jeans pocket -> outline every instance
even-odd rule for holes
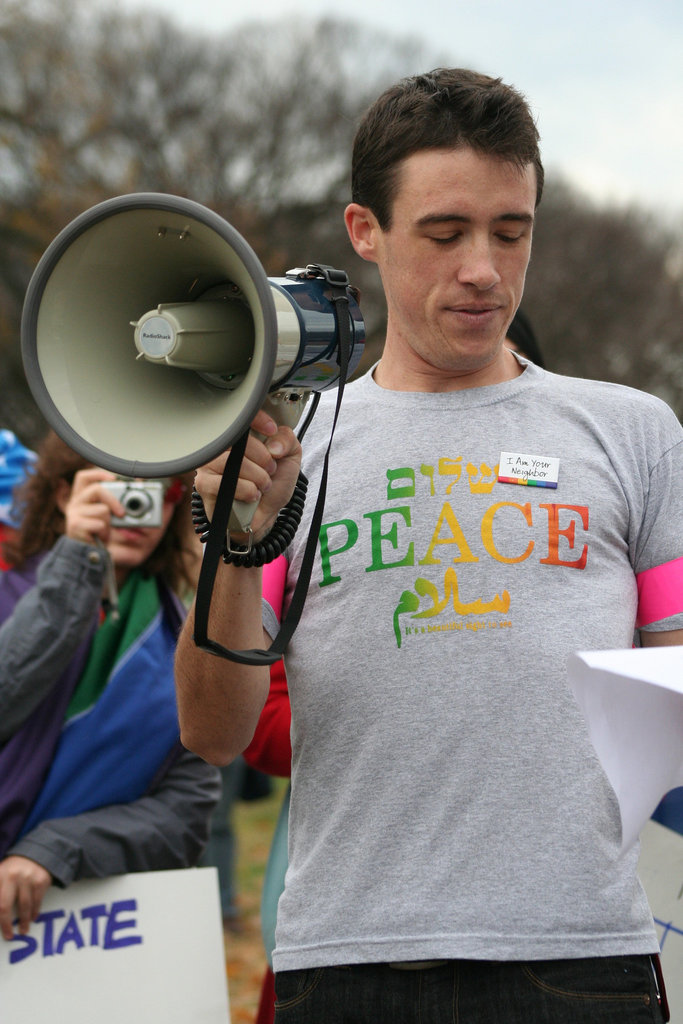
[[[278,972],[275,976],[276,1008],[279,1012],[299,1005],[307,999],[316,988],[322,976],[324,967],[312,968]]]
[[[651,1006],[653,1000],[653,977],[650,957],[636,955],[552,961],[527,962],[522,969],[529,982],[549,996],[569,1002],[599,1005],[614,1004]]]

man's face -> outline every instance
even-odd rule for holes
[[[516,375],[503,344],[506,330],[520,302],[530,253],[536,192],[535,170],[531,164],[522,169],[511,163],[479,154],[468,148],[421,151],[407,158],[400,167],[390,229],[383,231],[369,211],[359,245],[354,237],[347,210],[347,224],[358,253],[378,264],[389,308],[384,364],[398,369],[408,377],[406,387],[420,386],[420,380],[429,388],[473,386]]]

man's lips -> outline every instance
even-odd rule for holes
[[[446,313],[456,316],[460,320],[468,321],[474,324],[487,322],[493,319],[499,312],[501,306],[495,305],[490,305],[482,306],[474,304],[460,304],[462,305],[448,306],[445,309]]]
[[[456,303],[445,307],[452,312],[470,314],[476,315],[494,312],[500,309],[500,304],[496,302],[489,302],[485,303],[468,302]]]

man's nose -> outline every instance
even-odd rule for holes
[[[460,283],[473,285],[480,290],[488,290],[500,282],[501,278],[497,269],[490,241],[483,239],[474,239],[460,252],[461,261],[458,273],[458,279]]]

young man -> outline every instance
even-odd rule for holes
[[[386,344],[378,366],[346,391],[333,447],[324,519],[305,611],[285,658],[292,708],[292,794],[288,883],[279,904],[275,959],[278,1022],[444,1022],[517,1024],[663,1020],[651,956],[658,950],[651,915],[636,876],[637,848],[622,854],[620,813],[567,684],[566,658],[578,649],[630,647],[638,624],[641,643],[683,643],[683,602],[674,596],[656,622],[647,611],[651,593],[683,577],[683,432],[673,413],[657,399],[623,387],[556,376],[517,358],[504,344],[507,329],[520,302],[543,177],[534,122],[522,96],[499,81],[467,71],[441,70],[401,82],[378,99],[361,123],[353,152],[353,200],[345,214],[355,251],[379,267],[388,305]],[[235,756],[250,740],[268,690],[268,670],[222,661],[193,647],[191,620],[177,651],[177,685],[184,743],[219,764]],[[254,424],[267,440],[250,439],[237,497],[260,501],[253,527],[262,537],[291,493],[302,454],[294,437],[260,413]],[[263,646],[260,571],[224,565],[215,584],[211,636],[231,649]],[[314,486],[329,435],[335,397],[324,398],[305,443],[304,467]],[[224,458],[197,473],[197,487],[211,516]],[[307,533],[305,519],[288,553],[285,602],[297,578]],[[278,629],[268,604],[262,619],[267,636]]]

